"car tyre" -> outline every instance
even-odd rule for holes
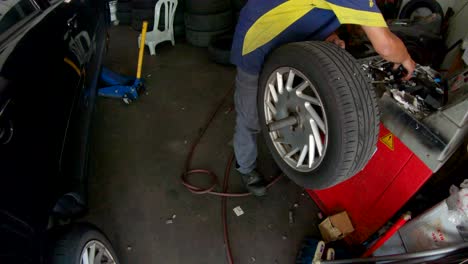
[[[348,52],[331,43],[313,41],[287,44],[274,51],[267,59],[260,76],[258,98],[258,110],[261,129],[267,145],[276,163],[286,175],[299,185],[310,189],[324,189],[337,184],[351,177],[362,169],[376,150],[376,144],[379,131],[379,111],[375,92],[355,60]],[[274,121],[289,119],[298,121],[293,125],[288,125],[276,130],[272,129]]]
[[[74,224],[66,227],[61,230],[55,232],[54,237],[55,241],[51,250],[50,263],[53,264],[81,264],[84,257],[95,258],[94,263],[114,263],[118,264],[119,262],[115,253],[107,237],[96,227],[90,224],[80,223],[78,224]],[[101,262],[99,262],[99,255],[102,255]],[[114,262],[110,262],[111,258]],[[104,261],[109,260],[108,262]]]

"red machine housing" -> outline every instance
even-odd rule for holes
[[[351,245],[361,244],[386,223],[416,192],[430,177],[433,173],[416,155],[385,127],[381,124],[379,139],[376,152],[363,170],[348,180],[330,188],[322,190],[307,190],[311,197],[325,214],[330,215],[346,210],[356,230],[344,239]]]

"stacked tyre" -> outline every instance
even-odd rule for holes
[[[117,3],[117,19],[121,25],[129,25],[131,24],[132,16],[132,5],[130,1],[128,0],[119,0]]]
[[[143,21],[148,21],[148,31],[153,30],[154,22],[154,10],[158,0],[134,0],[131,4],[130,12],[131,27],[137,31],[141,31]],[[180,37],[185,34],[184,17],[184,0],[179,0],[178,3],[173,23],[174,29],[174,33],[175,37]],[[157,27],[161,30],[165,28],[165,9],[164,4],[161,8],[159,22]]]
[[[209,58],[213,61],[219,64],[226,65],[231,65],[230,57],[231,53],[231,48],[233,40],[233,35],[231,34],[226,34],[222,35],[214,36],[210,41],[208,48]]]
[[[247,2],[247,0],[232,0],[232,7],[234,14],[234,20],[237,22],[238,19],[240,14],[240,11],[244,6]]]
[[[157,0],[133,0],[132,3],[132,16],[131,25],[133,29],[137,31],[141,31],[142,27],[143,21],[148,21],[148,31],[152,30],[154,22],[154,8],[157,2]]]
[[[212,38],[226,33],[232,31],[233,27],[233,15],[230,0],[185,0],[185,16],[184,14],[186,37],[187,41],[191,44],[198,47],[208,47]]]
[[[174,33],[175,37],[183,37],[185,34],[184,15],[184,7],[185,5],[184,0],[178,0],[178,3],[174,19]]]

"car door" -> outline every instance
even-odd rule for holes
[[[98,81],[107,37],[107,31],[106,6],[105,1],[93,0],[80,1],[76,6],[77,8],[75,23],[74,27],[76,32],[68,41],[71,47],[69,57],[77,58],[82,72],[82,80],[73,106],[71,110],[70,120],[63,151],[61,168],[64,176],[68,183],[70,192],[76,193],[81,197],[86,196],[87,158],[87,153],[89,141],[89,132],[91,120],[96,98]]]
[[[50,212],[57,198],[62,194],[64,181],[60,173],[60,163],[72,109],[83,80],[80,70],[81,66],[77,58],[69,57],[71,46],[64,41],[68,33],[70,37],[75,37],[78,33],[70,32],[71,23],[76,17],[76,11],[64,2],[54,2],[42,9],[36,2],[28,0],[11,1],[4,7],[5,11],[0,18],[0,178],[0,243],[9,247],[0,246],[0,256],[18,256],[22,258],[35,259],[40,255]],[[28,232],[10,232],[16,228],[10,223],[16,223]],[[30,241],[32,247],[21,247],[25,240]],[[19,252],[10,250],[15,247]]]

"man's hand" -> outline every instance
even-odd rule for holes
[[[411,79],[416,66],[416,63],[410,58],[411,59],[407,60],[400,64],[396,64],[395,63],[394,68],[398,68],[401,65],[406,69],[408,73],[401,79],[406,80],[407,80]]]
[[[337,34],[335,33],[333,33],[324,40],[327,42],[334,43],[336,45],[344,49],[345,47],[345,42],[339,38]]]
[[[362,26],[362,27],[377,53],[383,58],[388,61],[395,63],[397,68],[400,64],[408,71],[407,75],[402,79],[408,80],[412,77],[415,67],[415,63],[410,56],[403,42],[386,27],[376,27]]]

